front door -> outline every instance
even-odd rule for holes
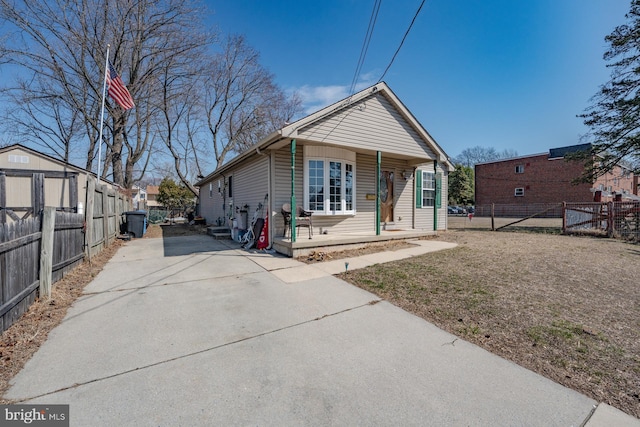
[[[394,171],[381,171],[380,182],[381,219],[381,223],[388,223],[393,222],[394,218],[393,210],[394,198]]]

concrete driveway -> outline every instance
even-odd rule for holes
[[[206,235],[163,239],[136,239],[120,249],[69,311],[65,319],[15,379],[5,397],[31,403],[70,404],[71,426],[340,425],[502,425],[551,426],[610,425],[613,420],[639,426],[637,420],[608,407],[592,400],[440,330],[433,325],[330,275],[326,267],[305,266],[291,259],[265,254],[248,254],[232,242],[215,241]],[[423,242],[424,251],[444,248],[437,242]]]

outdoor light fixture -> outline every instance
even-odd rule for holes
[[[404,170],[402,173],[403,178],[408,181],[409,180],[411,179],[413,175],[413,171],[411,170]]]

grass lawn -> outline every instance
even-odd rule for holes
[[[640,418],[640,246],[609,239],[566,236],[555,234],[500,232],[462,230],[445,232],[437,239],[459,243],[457,248],[340,274],[340,277],[387,300],[462,338],[593,398],[607,403]]]

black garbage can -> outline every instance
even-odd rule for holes
[[[139,210],[141,211],[129,211],[122,214],[126,216],[126,228],[127,232],[131,234],[136,238],[141,238],[146,231],[146,211]]]

